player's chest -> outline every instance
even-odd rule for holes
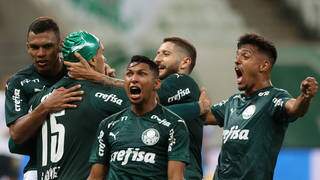
[[[167,148],[168,142],[169,132],[169,128],[162,125],[154,122],[146,121],[139,119],[131,119],[131,118],[120,124],[120,123],[112,128],[109,132],[108,137],[109,145],[111,146],[111,150],[114,151],[121,149],[130,148],[146,148],[144,147],[153,148],[163,148],[163,147]]]
[[[43,90],[47,87],[49,87],[53,85],[53,84],[40,78],[25,78],[27,79],[23,79],[20,83],[22,87],[27,94],[32,95],[37,93]]]
[[[229,129],[238,127],[239,129],[246,128],[247,128],[254,125],[258,121],[266,115],[267,115],[269,110],[271,100],[266,98],[256,98],[252,99],[248,99],[250,100],[243,99],[239,99],[235,100],[231,103],[229,105],[226,109],[225,118],[225,124],[224,129]]]

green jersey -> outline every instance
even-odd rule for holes
[[[56,76],[51,78],[45,77],[38,73],[34,65],[30,65],[20,70],[11,77],[7,82],[5,96],[6,96],[5,105],[5,111],[6,123],[8,127],[13,123],[19,118],[23,116],[28,113],[29,107],[28,103],[31,98],[37,93],[41,91],[46,88],[50,87],[64,76],[67,72],[65,66],[62,71]],[[23,154],[33,156],[34,150],[31,148],[35,146],[35,142],[32,138],[23,145],[16,149],[15,153]],[[34,159],[31,157],[26,167],[25,166],[25,171],[30,169],[34,169]],[[11,145],[9,143],[9,148]]]
[[[97,132],[97,137],[90,158],[91,163],[105,164],[109,167],[107,179],[123,180],[126,179],[152,179],[156,180],[163,179],[167,179],[167,169],[168,161],[172,160],[176,161],[189,162],[189,141],[187,128],[184,121],[180,117],[161,105],[157,105],[155,109],[142,116],[138,116],[131,111],[130,107],[102,121]]]
[[[231,179],[238,180],[268,180],[273,178],[273,173],[277,158],[279,152],[289,123],[295,120],[295,118],[291,118],[286,114],[285,105],[288,100],[292,98],[285,90],[274,88],[276,87],[268,87],[257,91],[252,96],[246,96],[243,94],[237,94],[232,96],[227,100],[213,106],[211,110],[218,122],[219,126],[223,126],[223,134],[222,145],[215,174],[215,180]]]
[[[177,74],[177,73],[169,76],[161,81],[161,87],[158,93],[160,99],[160,103],[165,106],[169,105],[176,104],[191,102],[198,102],[199,96],[200,96],[200,92],[199,88],[197,84],[190,76],[182,74]],[[190,147],[190,164],[186,167],[185,174],[185,178],[189,180],[193,179],[197,180],[202,178],[203,173],[202,172],[202,161],[201,154],[203,131],[203,121],[199,117],[192,119],[185,119],[189,132],[190,142],[191,140]]]
[[[7,83],[6,94],[5,109],[5,113],[7,126],[13,123],[19,118],[24,115],[28,113],[29,108],[28,103],[31,98],[37,93],[41,91],[47,87],[50,87],[63,77],[67,72],[65,68],[63,70],[60,74],[52,78],[45,77],[39,74],[36,69],[33,65],[30,65],[25,68],[19,71],[10,78]]]
[[[127,107],[128,100],[123,89],[104,86],[87,81],[77,81],[68,77],[64,77],[49,89],[38,94],[30,101],[30,105],[35,107],[49,95],[55,89],[62,87],[68,88],[77,84],[81,84],[81,89],[85,92],[82,101],[78,102],[77,101],[78,107],[74,109],[67,109],[54,113],[50,114],[49,118],[44,122],[40,131],[37,136],[37,161],[38,179],[44,180],[59,179],[66,179],[70,180],[75,179],[85,179],[88,177],[90,168],[88,161],[92,145],[94,141],[96,132],[100,122],[106,117],[119,111],[125,107]]]

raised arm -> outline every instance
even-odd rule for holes
[[[113,86],[118,87],[123,87],[124,83],[125,82],[121,79],[114,78],[115,74],[115,70],[111,68],[108,64],[105,64],[105,74],[97,72],[92,68],[91,68],[89,63],[78,53],[75,53],[75,55],[79,60],[79,62],[74,62],[64,61],[64,63],[67,67],[69,75],[69,76],[75,79],[81,80],[85,79],[94,82],[105,85]]]
[[[199,103],[200,107],[203,106],[203,109],[207,109],[208,105],[209,107],[211,103],[211,100],[205,88],[202,87],[200,91]],[[204,121],[205,125],[218,125],[218,123],[214,115],[211,110],[211,109],[205,111],[204,112],[201,116],[201,117]]]
[[[318,83],[314,77],[308,77],[302,81],[300,87],[301,92],[299,96],[297,98],[288,100],[286,104],[285,103],[285,107],[287,114],[291,117],[300,117],[304,116],[308,109],[311,101],[312,99],[316,94],[318,90]]]
[[[49,97],[38,105],[34,110],[27,114],[19,118],[13,123],[9,127],[10,135],[15,143],[20,144],[24,142],[34,135],[43,123],[47,117],[49,113],[56,112],[63,109],[68,108],[74,108],[78,107],[74,104],[71,104],[71,102],[80,101],[82,97],[83,91],[79,91],[80,85],[76,85],[68,89],[62,88],[56,89]]]

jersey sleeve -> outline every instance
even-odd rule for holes
[[[5,109],[6,125],[9,126],[22,116],[28,113],[28,98],[23,88],[18,79],[19,78],[12,78],[7,82],[5,94]]]
[[[97,163],[99,164],[103,164],[105,165],[109,163],[110,156],[109,150],[108,139],[108,135],[109,133],[107,127],[108,129],[108,125],[107,122],[109,118],[107,118],[101,122],[97,131],[96,138],[94,141],[91,152],[89,160],[90,163],[93,164]]]
[[[187,128],[185,123],[184,120],[180,119],[181,120],[178,120],[175,126],[171,128],[169,132],[168,143],[168,160],[181,161],[187,164],[189,163],[190,156],[189,147],[189,136]]]
[[[172,111],[178,115],[183,119],[186,121],[191,121],[197,119],[200,115],[200,108],[198,102],[193,102],[189,103],[178,104],[167,106],[168,109]]]
[[[222,127],[224,126],[224,119],[225,115],[226,107],[228,103],[228,100],[224,100],[220,102],[211,106],[211,111],[214,116],[215,116],[215,120],[216,119],[219,126]]]
[[[9,151],[12,153],[24,155],[28,155],[29,157],[33,153],[36,146],[36,139],[32,138],[25,142],[21,144],[16,144],[10,137],[8,143]]]
[[[160,89],[158,91],[159,98],[162,105],[168,105],[181,103],[197,101],[200,95],[200,91],[198,86],[196,83],[190,76],[186,75],[177,74],[173,74],[166,78],[166,79],[162,80]]]
[[[271,111],[271,115],[275,121],[280,122],[292,122],[296,120],[298,118],[294,117],[289,117],[289,116],[286,111],[285,106],[288,100],[292,99],[292,97],[287,91],[281,90],[283,91],[278,92],[272,100]]]

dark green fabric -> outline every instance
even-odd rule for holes
[[[169,160],[181,161],[189,164],[189,144],[188,131],[185,122],[166,108],[159,104],[155,109],[142,116],[137,116],[128,108],[106,119],[101,123],[97,132],[97,136],[90,158],[90,163],[95,163],[106,164],[109,168],[108,175],[108,179],[167,179],[167,165]]]
[[[172,74],[161,81],[161,87],[158,93],[160,100],[161,104],[166,105],[164,106],[175,104],[194,102],[198,102],[200,94],[200,90],[197,84],[190,76],[181,74]],[[187,180],[198,179],[202,179],[203,174],[202,169],[202,164],[201,151],[202,147],[203,127],[203,121],[198,117],[191,119],[192,116],[191,113],[189,118],[185,119],[189,132],[190,141],[192,142],[190,145],[191,158],[191,162],[186,168],[185,173],[185,177]],[[183,113],[188,113],[187,111]]]
[[[99,123],[106,117],[126,107],[128,102],[123,89],[108,87],[86,81],[78,81],[65,77],[49,89],[38,94],[30,101],[30,105],[35,107],[51,93],[55,89],[61,87],[67,88],[81,83],[81,89],[85,92],[82,101],[76,103],[78,107],[74,109],[66,109],[56,113],[52,113],[47,121],[43,125],[37,136],[37,154],[38,176],[39,179],[47,178],[56,179],[85,179],[88,177],[90,168],[89,165],[88,160],[90,152]]]
[[[271,87],[259,90],[249,97],[242,94],[237,94],[232,96],[227,100],[217,104],[212,107],[212,111],[219,123],[224,129],[223,134],[222,145],[215,174],[215,179],[220,180],[266,180],[272,179],[277,158],[279,152],[289,123],[295,120],[295,118],[289,118],[285,109],[285,103],[292,97],[284,90]]]

